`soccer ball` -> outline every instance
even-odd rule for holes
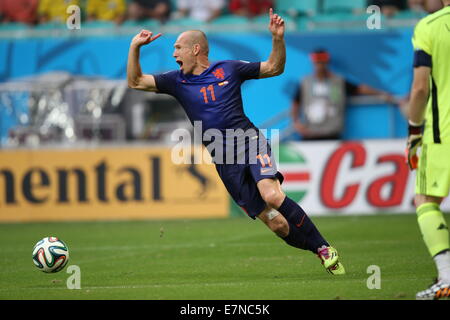
[[[67,245],[61,240],[55,237],[47,237],[37,242],[33,249],[32,255],[33,261],[37,268],[42,271],[48,273],[54,273],[59,271],[63,269],[67,263],[69,259],[69,251]]]

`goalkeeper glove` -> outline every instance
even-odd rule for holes
[[[417,152],[418,148],[422,145],[422,136],[424,125],[415,125],[410,122],[408,128],[408,137],[406,153],[406,161],[411,171],[412,170],[417,169],[418,163],[418,159]]]

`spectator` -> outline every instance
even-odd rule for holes
[[[403,1],[399,0],[370,0],[368,5],[376,5],[380,7],[381,9],[382,14],[389,18],[393,17],[394,16],[398,13],[398,11],[405,9],[405,7]]]
[[[80,6],[80,0],[40,0],[38,8],[38,17],[39,23],[53,22],[57,22],[64,23],[69,16],[67,12],[67,8],[71,5],[75,5]]]
[[[425,5],[424,0],[408,0],[408,9],[415,12],[425,12],[424,3]]]
[[[229,6],[230,12],[236,15],[245,16],[250,18],[256,16],[268,13],[269,9],[273,7],[273,1],[269,0],[231,0]]]
[[[2,0],[0,3],[0,16],[2,22],[18,22],[28,24],[35,24],[37,21],[37,16],[38,0]]]
[[[225,0],[178,0],[177,5],[178,10],[175,15],[175,18],[185,17],[188,16],[193,19],[204,22],[210,22],[221,15],[225,4]]]
[[[303,140],[331,140],[340,139],[343,131],[346,102],[347,96],[351,95],[366,94],[370,95],[377,94],[385,100],[394,103],[395,99],[390,95],[371,88],[366,85],[355,85],[347,81],[342,77],[331,72],[328,67],[330,56],[327,51],[320,49],[314,51],[311,55],[311,59],[314,65],[314,73],[303,79],[298,88],[292,103],[291,114],[295,130],[303,137]]]
[[[153,19],[158,20],[161,22],[165,22],[169,17],[171,11],[169,0],[133,0],[128,7],[128,19],[137,21],[147,19]]]
[[[126,0],[87,0],[86,6],[87,16],[87,20],[91,21],[95,20],[108,21],[112,21],[117,24],[121,24],[125,20],[126,4]]]

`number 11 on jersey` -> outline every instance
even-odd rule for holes
[[[214,101],[216,100],[214,91],[214,87],[212,84],[207,87],[202,87],[200,90],[200,91],[203,95],[204,101],[205,103],[209,103],[207,92],[209,91],[211,96],[211,100]]]

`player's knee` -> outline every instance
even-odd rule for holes
[[[414,203],[416,208],[417,208],[423,204],[428,203],[437,203],[439,206],[443,199],[444,198],[439,197],[429,196],[420,194],[416,194],[414,198]]]
[[[414,204],[416,208],[417,208],[424,203],[424,199],[423,195],[416,194],[414,198]]]
[[[274,208],[276,209],[280,207],[284,199],[284,195],[283,193],[271,188],[261,193],[262,199],[266,202],[269,207]]]

